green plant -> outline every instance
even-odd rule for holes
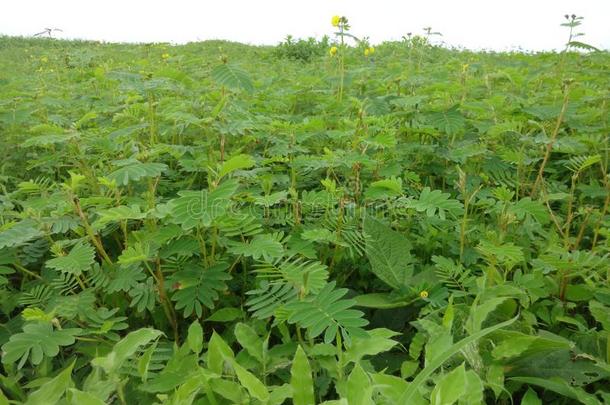
[[[351,36],[347,18],[336,17],[335,58],[318,57],[332,49],[331,42],[288,39],[275,48],[211,41],[170,47],[166,44],[135,45],[0,37],[0,143],[5,157],[0,165],[0,403],[51,404],[470,404],[499,403],[600,404],[610,402],[610,291],[608,287],[610,247],[607,51],[577,53],[574,30],[563,53],[473,52],[432,45],[432,31],[375,46]],[[567,19],[576,30],[580,18]]]

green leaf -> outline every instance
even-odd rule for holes
[[[453,217],[459,216],[463,211],[463,204],[457,200],[450,198],[450,194],[437,190],[432,190],[428,187],[424,187],[420,195],[418,200],[407,200],[407,207],[413,208],[420,212],[425,212],[428,217],[432,217],[437,213],[442,220],[446,219],[446,213],[449,213]]]
[[[464,395],[460,398],[459,403],[461,405],[484,405],[484,394],[485,388],[480,378],[477,373],[472,370],[468,370],[466,373],[466,389]]]
[[[269,393],[266,387],[258,378],[234,361],[232,364],[235,371],[238,379],[243,386],[244,386],[251,396],[261,401],[266,402],[269,398]]]
[[[610,332],[610,308],[596,301],[593,300],[589,302],[589,311],[593,316],[597,322],[601,324],[604,330]]]
[[[263,258],[269,262],[282,257],[284,253],[284,249],[281,243],[278,239],[276,235],[268,234],[259,234],[254,236],[252,240],[248,243],[240,242],[235,242],[229,247],[228,251],[236,255],[242,255],[247,257],[251,257],[256,260]]]
[[[399,289],[409,285],[413,272],[413,259],[410,252],[411,248],[410,242],[400,233],[395,231],[378,221],[367,216],[364,223],[364,230],[368,236],[366,244],[366,254],[371,264],[371,268],[373,273],[392,288]]]
[[[104,405],[106,404],[103,400],[91,393],[78,390],[74,388],[69,388],[67,397],[72,405]]]
[[[236,66],[225,63],[214,67],[212,71],[212,78],[221,85],[231,89],[243,89],[250,93],[255,89],[247,72]]]
[[[30,362],[34,365],[40,364],[44,357],[55,357],[59,352],[60,346],[68,346],[74,344],[76,336],[80,334],[82,330],[78,328],[71,328],[58,330],[54,330],[50,323],[27,323],[23,328],[23,332],[11,335],[9,341],[2,346],[3,355],[2,362],[5,364],[11,364],[19,360],[18,368],[22,368],[29,356]]]
[[[115,181],[117,185],[127,186],[130,182],[138,181],[143,178],[150,177],[157,177],[167,170],[167,165],[160,163],[147,163],[135,162],[121,167],[113,172],[107,175],[108,180]]]
[[[187,338],[187,342],[190,349],[192,351],[196,354],[200,353],[203,347],[203,330],[201,324],[197,319],[188,328]]]
[[[55,377],[45,383],[39,388],[28,396],[28,398],[25,404],[28,405],[53,405],[59,402],[68,388],[72,388],[73,384],[71,376],[75,361],[73,361],[70,365],[63,370]]]
[[[219,179],[237,170],[250,168],[255,165],[255,161],[253,157],[249,155],[243,154],[235,156],[224,162],[222,164],[219,171],[218,176]]]
[[[349,334],[353,334],[365,337],[366,333],[361,327],[367,325],[368,321],[364,319],[361,311],[350,309],[355,304],[354,300],[348,299],[341,299],[348,291],[343,288],[335,289],[335,281],[327,284],[317,295],[309,297],[301,301],[294,301],[285,305],[285,310],[292,312],[288,318],[288,323],[296,323],[302,327],[307,329],[310,337],[314,338],[320,335],[324,332],[324,339],[325,343],[329,343],[335,339],[337,332],[341,329]]]
[[[369,376],[362,368],[360,364],[356,364],[347,380],[347,390],[346,397],[349,405],[373,405],[374,403],[371,398],[373,390]]]
[[[565,381],[569,381],[572,386],[584,386],[606,379],[610,377],[610,370],[606,369],[601,365],[586,356],[575,355],[572,348],[555,348],[559,342],[546,346],[550,339],[546,339],[539,341],[534,341],[530,347],[518,356],[502,362],[507,367],[506,376],[529,377],[548,379],[558,377]],[[571,345],[570,341],[563,344],[565,345]]]
[[[8,227],[6,225],[1,228],[0,233],[0,249],[7,247],[19,246],[33,239],[43,236],[43,233],[38,228],[33,220],[25,219]]]
[[[396,197],[402,195],[403,192],[402,187],[402,179],[400,178],[392,177],[390,178],[376,181],[371,183],[365,193],[365,196],[370,199],[379,199],[383,198]]]
[[[209,317],[204,320],[207,322],[229,322],[243,317],[244,313],[241,309],[237,308],[229,307],[224,307],[226,308],[221,308],[213,312]]]
[[[264,344],[263,339],[261,339],[255,331],[255,330],[248,325],[243,323],[238,323],[235,327],[234,333],[236,338],[239,343],[248,353],[262,364],[264,363]]]
[[[431,405],[450,405],[456,403],[466,392],[466,386],[467,382],[466,377],[466,373],[464,363],[462,364],[440,378],[440,379],[433,390],[430,397]]]
[[[526,197],[516,202],[509,207],[509,212],[513,214],[517,219],[522,220],[527,217],[532,218],[541,224],[545,224],[549,223],[550,217],[546,207],[544,204],[538,201],[533,201],[530,197]]]
[[[139,205],[125,206],[121,205],[121,206],[111,208],[97,211],[98,218],[92,225],[93,229],[100,230],[110,223],[121,222],[121,221],[142,219],[146,217],[146,213],[141,212]]]
[[[182,270],[174,274],[170,279],[170,283],[177,286],[177,290],[171,297],[172,301],[176,301],[175,309],[183,309],[184,316],[187,317],[194,313],[201,318],[203,311],[203,305],[210,309],[214,309],[214,301],[219,298],[219,292],[227,289],[226,281],[231,279],[231,275],[227,272],[228,264],[222,262],[208,268],[204,268],[198,264],[192,263],[187,263]]]
[[[95,251],[93,247],[87,243],[80,242],[75,245],[67,255],[57,257],[46,262],[46,266],[57,270],[66,273],[78,276],[90,269],[95,259]]]
[[[521,405],[542,405],[542,402],[536,393],[532,388],[528,388],[527,392],[526,392],[521,401]]]
[[[387,400],[386,404],[398,404],[399,399],[406,389],[408,385],[407,381],[403,378],[396,376],[379,373],[376,373],[371,375],[375,389]]]
[[[488,241],[482,240],[477,248],[485,257],[485,258],[489,263],[502,264],[506,265],[508,268],[512,268],[517,263],[524,261],[524,255],[522,247],[517,246],[511,242],[501,244]]]
[[[518,315],[514,318],[487,328],[470,335],[454,344],[446,350],[434,357],[409,385],[407,389],[402,396],[399,403],[408,403],[414,396],[418,390],[434,372],[437,369],[449,359],[465,347],[475,342],[479,339],[497,330],[510,325],[518,319]]]
[[[437,112],[429,114],[428,119],[433,126],[439,130],[444,132],[449,135],[454,135],[462,131],[465,127],[465,118],[459,111],[457,106],[452,106],[449,110]]]
[[[306,355],[300,344],[297,348],[292,364],[290,385],[292,386],[293,395],[292,396],[294,405],[309,405],[315,403],[314,396],[314,390],[311,366],[310,365]]]
[[[93,365],[103,368],[108,374],[112,374],[116,373],[126,360],[132,357],[140,347],[145,345],[163,335],[163,332],[150,328],[142,328],[130,333],[114,345],[113,349],[106,356],[94,358],[91,362]]]
[[[599,49],[592,45],[583,42],[577,41],[571,41],[567,43],[568,46],[582,49],[592,51],[600,52],[600,49]]]
[[[355,297],[354,298],[357,306],[368,308],[382,309],[386,309],[397,308],[407,306],[412,302],[401,297],[397,297],[391,293],[371,293],[369,294],[362,294]]]
[[[207,359],[206,358],[207,367],[213,372],[219,375],[223,375],[225,362],[231,362],[234,358],[234,354],[230,347],[226,344],[220,335],[219,336],[214,330],[208,344]]]
[[[208,227],[218,218],[224,215],[231,205],[231,198],[238,188],[240,183],[232,179],[222,183],[218,187],[211,191],[207,190],[191,191],[192,190],[178,192],[180,197],[170,201],[170,211],[172,216],[177,224],[181,225],[184,230],[188,230],[198,226]]]
[[[358,363],[364,356],[373,356],[390,350],[399,343],[391,338],[400,334],[399,333],[383,328],[377,328],[379,329],[368,330],[368,337],[353,337],[350,345],[345,352],[344,357],[345,364],[351,362]]]
[[[559,378],[548,379],[532,377],[513,377],[509,380],[527,384],[536,385],[559,394],[563,396],[574,400],[586,405],[602,405],[600,401],[593,395],[588,393],[582,389],[577,387],[572,387],[565,381]]]

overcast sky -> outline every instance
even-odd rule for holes
[[[358,36],[368,36],[374,44],[384,40],[399,39],[408,32],[421,33],[423,27],[429,26],[443,34],[441,40],[450,45],[503,50],[521,47],[526,50],[559,49],[566,42],[567,30],[559,26],[565,13],[585,17],[581,30],[587,35],[580,40],[601,48],[610,49],[610,0],[402,0],[292,0],[171,0],[0,0],[0,34],[13,35],[31,35],[47,27],[63,29],[63,33],[57,33],[56,37],[128,42],[167,42],[180,43],[208,39],[226,39],[255,44],[276,44],[289,33],[296,37],[320,36],[333,33],[330,21],[333,14],[348,16],[353,33]]]

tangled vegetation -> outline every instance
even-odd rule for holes
[[[445,49],[417,36],[373,47],[350,36],[346,19],[338,18],[336,43],[289,42],[276,49],[213,41],[183,45],[127,45],[0,37],[0,146],[4,153],[0,168],[0,339],[2,354],[0,404],[480,404],[610,404],[610,298],[609,55],[573,41],[562,53],[497,53]]]

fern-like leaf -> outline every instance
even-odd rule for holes
[[[285,306],[286,310],[291,311],[288,322],[297,324],[301,327],[306,328],[310,337],[314,338],[324,333],[325,344],[333,341],[340,329],[343,336],[348,340],[350,336],[366,336],[366,332],[361,328],[369,323],[363,316],[363,312],[351,309],[355,304],[354,299],[340,299],[349,291],[344,288],[335,289],[335,281],[327,284],[318,294],[308,297],[301,301],[293,301]]]
[[[212,71],[212,75],[213,79],[223,86],[232,89],[243,89],[249,92],[253,92],[254,87],[248,73],[242,69],[233,65],[227,64],[222,64],[215,67]]]
[[[218,293],[227,288],[225,281],[230,280],[232,276],[227,272],[228,264],[224,263],[220,263],[205,269],[197,264],[189,263],[184,269],[174,274],[171,278],[171,283],[177,287],[177,291],[172,295],[172,300],[176,302],[176,309],[183,309],[184,316],[187,317],[196,312],[198,317],[202,317],[203,305],[213,310],[215,302],[219,297]]]
[[[68,273],[77,276],[89,270],[94,261],[95,255],[94,247],[86,243],[79,242],[72,249],[69,254],[51,259],[46,262],[46,266],[57,270],[63,273]]]
[[[276,311],[287,303],[296,300],[298,291],[295,287],[287,283],[270,283],[263,281],[258,289],[249,291],[245,294],[251,296],[246,303],[249,311],[253,313],[253,317],[260,319],[266,319],[274,315]]]

